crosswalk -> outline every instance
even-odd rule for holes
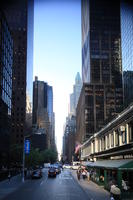
[[[59,179],[65,180],[72,179],[73,179],[70,172],[63,172],[59,175]]]

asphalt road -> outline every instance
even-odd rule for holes
[[[44,171],[43,176],[43,178],[36,180],[28,180],[17,189],[3,198],[1,199],[4,200],[82,200],[91,200],[84,191],[81,187],[73,177],[70,170],[64,170],[55,178],[48,178],[47,173],[47,171]]]

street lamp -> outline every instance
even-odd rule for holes
[[[29,138],[31,135],[24,136],[24,142],[23,142],[23,163],[22,163],[23,168],[22,168],[22,181],[24,184],[25,178],[24,178],[24,169],[25,169],[25,153],[26,153],[25,151],[27,147],[27,151],[28,151],[27,153],[29,153],[30,143],[28,141],[27,144],[25,143],[26,140],[25,140],[26,138]],[[27,146],[26,146],[27,145]]]

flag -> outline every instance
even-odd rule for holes
[[[77,143],[75,147],[75,154],[77,154],[79,152],[81,145],[80,143]]]

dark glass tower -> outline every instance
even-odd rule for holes
[[[2,164],[3,165],[7,165],[8,156],[9,152],[9,142],[11,130],[11,112],[12,106],[11,108],[12,96],[12,77],[13,57],[13,42],[8,24],[3,12],[0,9],[0,168]]]
[[[33,83],[33,122],[32,120],[33,125],[37,125],[37,123],[39,127],[40,126],[39,123],[39,118],[43,118],[40,120],[44,120],[44,114],[46,111],[48,115],[47,104],[48,106],[47,95],[47,83],[46,83],[43,81],[39,81],[37,76],[36,78],[35,76],[35,81]]]
[[[103,0],[82,0],[82,77],[84,85],[83,86],[82,95],[85,95],[85,97],[81,97],[79,101],[84,102],[84,111],[85,127],[85,139],[89,138],[92,135],[101,128],[117,114],[121,111],[121,109],[123,102],[122,74],[121,53],[121,43],[120,20],[120,2],[118,1],[115,2]]]
[[[100,0],[82,0],[82,63],[83,67],[82,70],[83,81],[84,83],[101,84],[114,84],[118,88],[122,88],[122,76],[121,53],[121,46],[120,23],[120,2],[118,1],[114,3],[110,1]]]
[[[52,87],[47,84],[46,82],[38,80],[38,77],[35,77],[35,81],[33,83],[33,116],[32,121],[34,126],[38,128],[43,128],[46,130],[48,141],[47,143],[52,147],[54,148],[55,146],[55,142],[54,125],[54,121],[53,104],[53,91]]]
[[[33,33],[32,35],[33,29],[33,4],[34,2],[30,0],[29,1],[25,0],[13,0],[11,1],[3,1],[2,6],[8,22],[11,32],[13,39],[14,46],[13,51],[13,71],[12,96],[12,130],[11,143],[14,144],[19,144],[19,145],[23,144],[23,137],[25,133],[26,108],[26,90],[30,97],[33,95],[28,91],[33,89],[31,88],[32,82],[32,67],[33,69],[32,62],[32,54],[33,48],[32,50],[33,44],[32,46]],[[29,43],[30,45],[30,51],[29,53],[29,48],[27,50],[27,46],[29,47]],[[30,41],[28,39],[31,34]],[[27,11],[30,10],[29,12]]]
[[[130,1],[123,0],[121,3],[121,31],[122,49],[122,60],[123,74],[124,92],[124,105],[127,106],[132,102],[133,102],[133,64],[133,3]]]

